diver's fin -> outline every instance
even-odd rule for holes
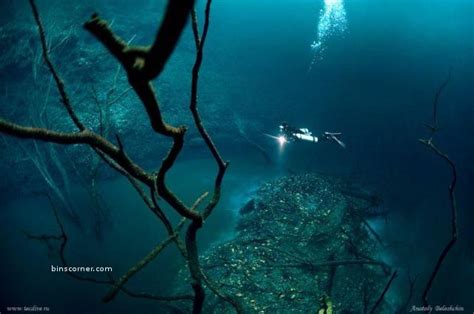
[[[331,137],[341,146],[341,147],[345,149],[346,147],[345,143],[344,143],[336,137],[334,136]]]
[[[336,137],[342,134],[341,132],[324,132],[324,135],[329,138],[337,142],[342,148],[346,148],[346,147],[345,143],[344,143]]]

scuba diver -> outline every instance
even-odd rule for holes
[[[315,136],[306,128],[296,128],[291,126],[286,122],[282,122],[279,127],[280,131],[280,135],[277,138],[281,145],[288,142],[303,141],[307,141],[316,143],[323,140],[326,141],[334,141],[338,144],[343,148],[345,148],[345,144],[340,140],[336,137],[341,135],[343,133],[337,132],[325,132],[319,136]]]

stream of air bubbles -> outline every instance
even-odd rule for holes
[[[313,66],[313,65],[323,58],[327,44],[327,40],[331,37],[336,36],[345,32],[347,28],[347,24],[346,13],[343,0],[324,0],[324,8],[320,12],[319,20],[317,28],[317,36],[310,46],[313,52],[313,57],[309,69],[310,72]]]

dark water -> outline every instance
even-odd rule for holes
[[[441,129],[435,136],[435,142],[455,162],[458,173],[457,192],[459,239],[443,266],[430,297],[434,304],[461,305],[468,312],[474,311],[474,227],[473,223],[474,153],[474,2],[467,0],[299,0],[247,1],[215,0],[212,7],[211,22],[201,75],[199,104],[203,120],[225,158],[232,161],[223,185],[223,199],[199,235],[199,246],[202,252],[214,244],[233,237],[239,210],[261,183],[289,173],[323,173],[349,178],[360,183],[384,200],[383,207],[390,212],[388,219],[373,221],[374,227],[393,244],[385,258],[405,274],[419,275],[415,304],[422,304],[418,296],[450,234],[450,217],[448,193],[449,167],[416,140],[430,136],[423,122],[430,122],[435,93],[451,71],[452,75],[439,100],[438,118]],[[26,239],[22,231],[38,234],[58,232],[45,192],[55,196],[30,158],[38,153],[29,142],[5,137],[0,143],[1,223],[0,234],[1,260],[0,313],[6,312],[5,306],[48,305],[54,313],[150,313],[167,311],[154,302],[120,296],[110,304],[101,304],[104,287],[74,280],[48,270],[59,261],[43,244]],[[164,8],[165,1],[37,1],[53,49],[51,55],[65,81],[78,113],[90,127],[97,127],[97,111],[91,99],[93,85],[103,99],[114,78],[118,64],[80,25],[96,10],[109,20],[120,35],[136,44],[148,44],[152,39]],[[110,215],[99,241],[88,222],[93,221],[90,196],[81,185],[80,175],[87,172],[90,152],[85,149],[57,147],[57,155],[67,174],[71,192],[67,197],[84,223],[82,230],[65,221],[69,234],[68,255],[73,264],[113,266],[116,278],[148,252],[165,234],[127,181],[101,163],[98,190]],[[35,109],[47,102],[48,126],[71,131],[53,86],[46,100],[50,76],[41,62],[38,37],[27,1],[4,1],[0,2],[0,42],[1,117],[29,125],[44,121],[35,114]],[[130,156],[150,170],[157,169],[170,143],[150,133],[149,122],[137,98],[131,92],[110,110],[111,134],[120,134]],[[188,25],[163,75],[155,81],[165,117],[174,124],[192,124],[187,110],[194,51],[191,29]],[[212,190],[215,165],[191,126],[185,149],[169,176],[170,186],[189,204],[204,191]],[[130,287],[167,294],[172,292],[177,272],[183,265],[175,248],[170,247],[149,267],[130,282]],[[265,134],[277,135],[279,123],[284,120],[319,134],[324,131],[340,131],[347,146],[345,150],[332,143],[289,143],[282,148]],[[47,155],[45,164],[63,192],[65,188],[61,173]],[[124,91],[128,86],[123,72],[118,73],[117,88]],[[273,160],[269,165],[255,144]],[[404,291],[406,283],[400,280],[397,291]],[[321,45],[318,51],[310,49],[313,42]],[[205,4],[199,1],[197,8],[201,13]],[[46,146],[40,145],[39,151],[47,151]],[[178,217],[168,208],[175,222]]]

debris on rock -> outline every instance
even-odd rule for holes
[[[206,252],[201,258],[202,267],[206,275],[222,293],[239,301],[247,313],[319,313],[330,305],[331,313],[364,313],[368,311],[382,291],[387,278],[390,274],[390,266],[377,259],[383,249],[378,240],[367,227],[365,216],[367,209],[375,206],[369,197],[360,197],[363,193],[352,186],[349,194],[348,185],[341,180],[314,174],[283,177],[262,185],[253,198],[241,208],[236,236],[231,240],[217,245]],[[206,289],[205,313],[234,313],[233,306]],[[180,287],[183,291],[190,287]]]

